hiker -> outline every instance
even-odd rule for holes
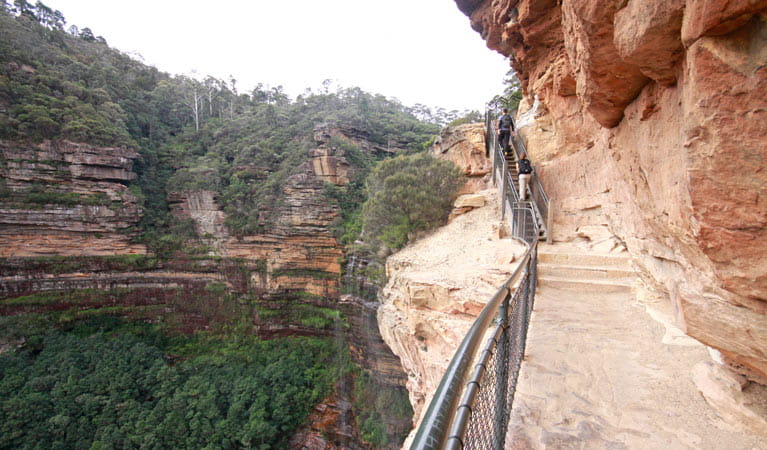
[[[518,179],[519,185],[519,195],[520,201],[526,201],[526,197],[527,187],[529,185],[529,181],[532,176],[533,169],[530,161],[526,157],[526,153],[524,152],[520,154],[520,158],[517,162],[517,170],[519,175]]]
[[[508,113],[508,108],[503,108],[503,115],[499,118],[498,123],[498,129],[499,139],[504,153],[508,153],[509,149],[509,140],[511,135],[514,134],[514,128],[513,121],[511,117]]]

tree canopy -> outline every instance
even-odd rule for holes
[[[51,331],[43,335],[29,337],[30,341],[19,351],[0,354],[0,448],[243,448],[285,448],[292,432],[303,422],[311,407],[330,393],[339,373],[336,363],[338,350],[330,339],[292,338],[264,341],[245,336],[235,341],[200,335],[169,338],[145,326],[141,333],[122,331],[123,326],[111,319],[118,327],[96,328],[91,320],[67,332]]]
[[[412,155],[402,155],[379,163],[373,170],[367,180],[367,188],[368,198],[363,207],[363,238],[376,249],[382,246],[387,249],[395,250],[401,248],[417,233],[433,229],[445,223],[459,188],[463,182],[460,170],[452,162],[437,159],[426,152]]]

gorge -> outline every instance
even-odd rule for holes
[[[174,77],[140,63],[84,33],[74,35],[3,9],[0,14],[0,356],[6,369],[2,411],[8,424],[27,419],[13,414],[24,402],[11,396],[18,391],[35,405],[45,427],[34,430],[41,441],[91,432],[86,415],[96,411],[124,411],[135,403],[86,392],[58,411],[46,401],[72,386],[42,374],[25,381],[22,367],[54,348],[65,354],[98,355],[98,347],[114,346],[114,353],[158,344],[139,365],[157,369],[161,394],[148,393],[146,415],[188,408],[196,417],[162,421],[168,432],[193,420],[202,435],[207,423],[224,424],[240,446],[256,445],[255,436],[275,436],[267,445],[301,448],[399,448],[423,410],[456,343],[493,288],[508,275],[519,252],[492,207],[482,126],[463,125],[440,130],[397,102],[353,88],[305,94],[293,101],[279,90],[260,87],[245,95],[223,80]],[[648,294],[668,302],[677,326],[711,349],[712,359],[728,373],[725,382],[706,366],[694,378],[712,406],[722,402],[705,383],[734,384],[738,392],[763,392],[767,382],[767,210],[765,195],[767,144],[767,2],[760,0],[494,0],[454,0],[490,49],[508,57],[524,92],[516,120],[553,207],[553,242],[614,242],[626,248]],[[428,151],[439,158],[456,162],[468,179],[447,227],[405,249],[382,266],[353,253],[361,247],[359,213],[366,177],[376,163],[396,155]],[[225,380],[229,366],[240,368],[245,377],[265,366],[275,373],[233,384],[269,386],[296,373],[306,377],[286,395],[247,393],[267,414],[235,402],[209,400],[230,393],[225,386],[207,392],[193,374],[208,373]],[[99,443],[122,442],[174,445],[147,431],[147,424],[136,419],[136,429],[101,427]],[[461,261],[450,285],[430,270],[425,252],[439,259]],[[0,447],[19,446],[23,437],[16,426],[2,429]],[[294,418],[265,406],[300,404],[303,416]],[[451,244],[462,238],[482,254],[455,254]],[[262,428],[231,425],[235,419],[256,423]],[[178,402],[173,408],[157,401],[163,395]],[[272,355],[284,367],[253,355]],[[170,395],[174,383],[190,390]]]
[[[440,127],[420,120],[398,102],[354,88],[302,96],[294,101],[277,89],[238,94],[234,85],[210,78],[205,82],[170,76],[134,60],[86,33],[71,34],[27,14],[15,14],[0,10],[0,192],[0,345],[3,425],[0,447],[24,447],[27,438],[58,445],[132,445],[203,446],[207,439],[221,439],[222,445],[327,448],[398,448],[412,426],[412,410],[404,386],[407,379],[399,360],[382,341],[376,319],[377,305],[369,277],[376,278],[374,265],[351,277],[341,277],[347,254],[342,240],[352,236],[367,174],[378,161],[397,154],[420,152]],[[207,102],[193,114],[186,100],[205,89]],[[19,416],[17,406],[39,401],[34,418]],[[146,360],[136,361],[133,348],[146,348]],[[141,415],[156,419],[155,427],[146,430]],[[126,367],[124,375],[104,375],[112,367]],[[43,366],[52,358],[60,360],[53,368]],[[114,348],[102,354],[92,345]]]

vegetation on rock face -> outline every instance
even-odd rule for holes
[[[358,428],[364,440],[372,444],[377,448],[383,448],[389,445],[392,433],[386,429],[385,422],[382,417],[387,416],[392,421],[409,421],[414,414],[406,390],[378,384],[367,374],[360,372],[355,379],[354,390],[354,403],[353,407]],[[406,436],[395,436],[401,442]]]
[[[141,156],[133,168],[138,175],[130,190],[139,200],[143,211],[141,239],[154,251],[166,255],[181,245],[181,235],[189,235],[167,209],[168,190],[214,190],[227,215],[227,224],[237,235],[266,231],[274,224],[276,206],[280,204],[284,182],[308,156],[308,150],[317,144],[312,138],[316,125],[345,127],[379,150],[352,149],[348,155],[350,164],[362,170],[350,189],[358,195],[364,174],[383,150],[418,151],[440,127],[417,118],[448,121],[461,114],[454,112],[434,115],[424,106],[408,108],[395,101],[354,88],[317,92],[308,91],[293,101],[281,89],[259,85],[250,93],[238,93],[236,79],[222,80],[208,77],[201,81],[185,76],[170,76],[108,47],[103,39],[94,37],[89,29],[64,31],[64,15],[52,25],[36,11],[46,7],[23,2],[12,8],[5,4],[0,15],[0,139],[24,140],[63,139],[108,146],[122,146],[138,150]]]
[[[319,144],[314,137],[315,129],[341,129],[343,137],[324,137],[322,144],[340,153],[351,166],[349,185],[326,184],[323,193],[341,212],[335,227],[340,243],[350,246],[362,236],[374,251],[400,249],[411,237],[444,223],[460,180],[458,169],[422,153],[441,125],[478,116],[438,110],[435,114],[423,105],[408,108],[394,100],[353,88],[307,92],[293,101],[279,88],[259,86],[249,93],[238,92],[236,80],[196,79],[165,74],[111,48],[89,29],[66,28],[62,13],[21,0],[0,3],[0,139],[26,143],[63,139],[103,146],[131,148],[141,153],[133,168],[139,179],[128,184],[142,211],[141,238],[153,255],[93,258],[48,258],[44,260],[0,261],[0,269],[10,275],[36,267],[42,273],[173,269],[171,257],[181,248],[188,259],[206,252],[191,222],[170,215],[167,196],[171,191],[211,190],[225,211],[228,229],[239,235],[271,231],[284,195],[283,187]],[[279,339],[264,343],[247,334],[254,328],[239,307],[252,306],[264,320],[268,316],[320,332],[348,329],[348,318],[333,309],[303,305],[286,312],[247,304],[251,299],[228,292],[225,284],[211,280],[191,303],[177,290],[165,292],[137,307],[129,302],[142,292],[88,291],[38,293],[4,301],[0,306],[27,311],[49,307],[38,314],[20,314],[0,319],[0,344],[15,348],[0,354],[0,448],[161,447],[282,447],[313,404],[319,402],[350,369],[336,343],[320,339]],[[390,413],[402,418],[412,415],[404,389],[385,390],[359,371],[354,394],[359,427],[366,440],[380,447],[403,436],[392,436],[379,418]],[[111,206],[108,196],[60,191],[43,181],[21,188],[0,178],[0,191],[6,201],[32,209],[56,205]],[[169,334],[169,329],[120,321],[115,316],[161,322],[169,301],[191,308],[191,315],[214,314],[214,308],[231,308],[242,320],[232,320],[228,310],[221,313],[212,331],[193,336]],[[288,270],[271,275],[324,277],[323,273],[300,273]],[[247,274],[267,271],[264,261],[261,269],[249,268]],[[0,171],[8,165],[0,156]],[[371,264],[369,273],[381,268]]]
[[[241,114],[234,118],[211,120],[202,126],[199,132],[188,132],[164,150],[177,170],[168,183],[168,190],[210,190],[216,192],[227,216],[227,224],[231,230],[241,234],[255,233],[269,230],[274,222],[287,177],[297,172],[301,163],[309,159],[309,150],[320,144],[313,139],[315,127],[321,124],[323,128],[341,127],[363,136],[370,145],[385,149],[389,145],[396,145],[406,151],[419,149],[436,130],[435,126],[420,122],[395,102],[352,88],[329,94],[311,94],[292,102],[282,99],[276,102],[251,102]],[[364,151],[354,144],[339,138],[331,138],[330,146],[340,149],[357,172],[357,176],[350,187],[338,188],[345,191],[355,190],[371,162],[381,157],[382,152]],[[266,92],[255,90],[252,98],[269,98]]]

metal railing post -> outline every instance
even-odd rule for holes
[[[506,204],[506,199],[508,190],[510,187],[508,181],[508,175],[507,177],[508,169],[508,163],[504,158],[502,161],[502,186],[501,199],[502,203],[501,220],[505,220]]]

